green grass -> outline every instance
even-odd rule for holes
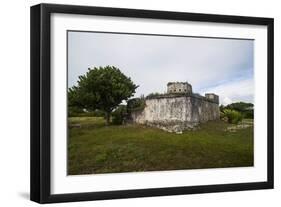
[[[104,118],[99,117],[73,117],[68,119],[70,124],[80,124],[82,128],[73,128],[69,129],[68,149],[68,174],[73,175],[79,174],[108,173],[146,171],[174,170],[185,169],[212,168],[232,167],[253,166],[253,127],[251,127],[234,132],[224,131],[231,125],[221,121],[214,121],[199,125],[200,129],[193,131],[187,131],[182,134],[169,133],[159,129],[136,125],[105,126]]]

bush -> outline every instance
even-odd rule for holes
[[[128,100],[127,105],[127,109],[129,113],[133,111],[142,110],[145,108],[145,100],[142,96],[141,98],[135,98]]]
[[[251,103],[239,102],[235,102],[237,103],[233,103],[225,106],[221,105],[220,107],[220,111],[222,112],[226,109],[234,110],[240,112],[243,116],[243,118],[249,119],[253,119],[254,117],[254,105]]]
[[[154,93],[151,93],[146,96],[147,99],[158,97],[162,95],[164,95],[157,92]]]
[[[117,107],[112,113],[112,123],[118,125],[119,125],[123,124],[126,118],[127,114],[127,107],[125,105],[121,105]]]
[[[222,117],[220,117],[224,120],[227,119],[228,123],[235,124],[237,124],[242,121],[243,117],[242,113],[238,112],[239,111],[228,109],[224,109],[222,115]]]
[[[254,117],[254,111],[253,110],[249,110],[249,111],[244,112],[244,118],[249,119],[253,119]]]

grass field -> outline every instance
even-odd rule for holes
[[[226,129],[233,126],[221,121],[214,121],[199,125],[200,129],[193,131],[187,131],[182,134],[175,134],[166,132],[159,129],[135,125],[105,126],[104,118],[94,117],[72,117],[68,119],[71,125],[82,126],[69,129],[68,150],[68,175],[100,173],[111,173],[124,172],[147,171],[172,170],[187,169],[212,168],[253,166],[253,126],[239,129],[234,132],[227,131]]]

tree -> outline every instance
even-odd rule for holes
[[[231,109],[232,109],[242,112],[250,110],[253,110],[254,106],[252,103],[238,102],[234,103],[233,103],[226,106],[226,108]]]
[[[79,78],[77,86],[74,86],[68,90],[68,98],[69,106],[74,106],[92,111],[98,109],[104,111],[106,116],[106,123],[109,124],[110,120],[111,113],[123,100],[127,100],[132,96],[133,96],[137,87],[131,80],[130,78],[126,76],[117,68],[113,66],[108,66],[104,67],[96,67],[92,69],[89,68],[87,73],[85,75],[79,76]]]

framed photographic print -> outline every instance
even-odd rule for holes
[[[273,188],[273,19],[269,18],[233,16],[114,8],[44,4],[31,6],[31,200],[41,203],[62,202],[203,193]]]

